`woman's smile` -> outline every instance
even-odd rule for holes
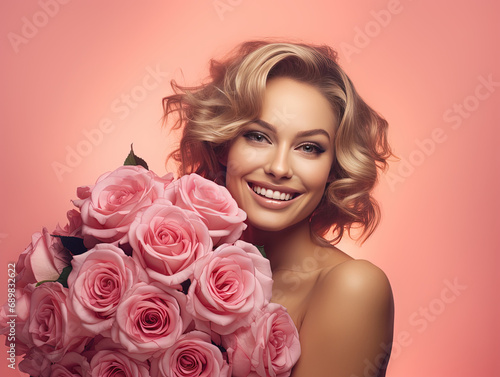
[[[300,195],[300,193],[286,187],[269,187],[268,185],[260,183],[249,183],[249,187],[256,193],[260,195],[269,199],[284,201],[288,201]]]
[[[248,185],[249,189],[252,190],[253,196],[257,204],[263,207],[273,210],[282,210],[293,204],[300,194],[289,193],[281,192],[277,190],[266,189],[259,186],[254,186]]]
[[[328,102],[321,92],[313,86],[288,78],[281,77],[269,80],[267,84],[260,118],[245,126],[240,134],[230,146],[227,157],[227,165],[226,186],[240,206],[247,214],[249,224],[259,229],[271,231],[280,231],[309,217],[321,200],[328,182],[333,159],[333,142],[336,120]],[[275,116],[279,109],[286,109],[287,118]]]

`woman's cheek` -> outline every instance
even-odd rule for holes
[[[248,143],[244,141],[239,141],[231,147],[228,155],[227,168],[227,174],[234,176],[241,176],[253,170],[258,167],[262,163],[263,155],[262,150],[259,154],[259,148],[252,146]]]
[[[296,157],[294,165],[295,167],[294,174],[299,176],[303,184],[315,189],[321,188],[323,192],[327,182],[333,161],[333,157],[329,154],[327,155],[321,154],[318,158],[314,159]]]

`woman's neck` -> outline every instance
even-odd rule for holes
[[[259,246],[264,246],[264,250],[270,262],[273,271],[286,270],[300,271],[304,269],[304,265],[306,258],[314,255],[314,247],[322,248],[313,241],[311,234],[308,220],[307,219],[292,226],[280,231],[264,231],[253,227],[249,225],[244,235],[245,240]]]

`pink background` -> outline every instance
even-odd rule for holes
[[[0,302],[6,300],[7,264],[14,261],[30,240],[30,235],[45,226],[51,231],[59,221],[63,224],[77,185],[92,184],[100,173],[119,167],[133,141],[135,151],[160,175],[165,171],[164,160],[174,139],[160,128],[161,98],[169,92],[169,79],[176,78],[191,85],[204,78],[209,58],[220,56],[242,40],[263,37],[281,37],[331,45],[339,50],[340,61],[367,101],[390,121],[390,139],[401,161],[392,164],[387,176],[381,178],[377,191],[383,210],[383,222],[372,238],[361,247],[345,240],[341,247],[355,257],[367,259],[382,267],[392,282],[396,302],[395,345],[387,376],[491,376],[500,374],[498,356],[500,349],[498,276],[499,260],[499,135],[500,63],[498,47],[500,5],[493,1],[380,0],[367,2],[291,0],[144,1],[64,1],[45,0],[28,2],[2,1],[0,32],[2,98],[0,102],[2,179],[0,201]],[[106,119],[113,125],[90,143],[85,135]],[[161,71],[161,75],[142,86],[149,69]],[[68,150],[79,150],[85,156],[66,162]],[[53,164],[68,165],[58,178]],[[10,375],[19,375],[7,369],[3,350],[0,365]],[[132,102],[123,102],[123,95],[132,95]],[[447,289],[447,283],[460,286],[454,291]]]

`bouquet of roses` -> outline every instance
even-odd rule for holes
[[[246,214],[240,209],[225,188],[194,174],[174,180],[172,173],[161,177],[148,170],[146,163],[131,152],[123,166],[102,175],[93,186],[78,187],[75,208],[68,212],[68,224],[50,233],[45,229],[33,235],[31,243],[20,256],[16,266],[15,309],[10,301],[0,311],[3,333],[7,335],[8,321],[15,317],[16,332],[15,353],[25,357],[19,364],[20,370],[34,376],[251,376],[288,376],[300,353],[297,330],[283,306],[270,303],[272,284],[270,264],[256,247],[239,239],[245,227]]]

